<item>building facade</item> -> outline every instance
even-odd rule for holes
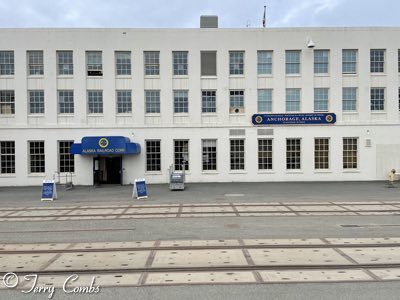
[[[236,29],[201,28],[197,29],[0,29],[0,186],[39,185],[45,179],[52,179],[55,173],[71,173],[74,184],[91,186],[94,182],[132,184],[135,178],[145,178],[150,183],[164,183],[169,181],[169,168],[186,169],[186,181],[192,182],[346,181],[355,180],[384,180],[391,169],[400,169],[400,89],[400,28],[288,28]],[[335,124],[253,125],[251,116],[259,114],[335,113]],[[121,150],[108,150],[111,144],[118,144]],[[100,151],[89,149],[94,143]]]

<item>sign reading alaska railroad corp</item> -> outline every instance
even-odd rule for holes
[[[117,154],[124,153],[126,149],[124,137],[84,137],[83,140],[82,154]]]
[[[293,114],[254,114],[252,117],[252,124],[255,125],[301,125],[324,124],[334,124],[336,121],[336,115],[333,113],[295,113]]]

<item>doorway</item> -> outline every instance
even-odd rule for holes
[[[107,184],[122,184],[122,156],[107,156],[105,157],[97,157],[93,158],[93,173],[94,185]]]

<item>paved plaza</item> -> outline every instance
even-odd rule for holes
[[[0,274],[11,272],[19,275],[19,285],[14,289],[7,288],[0,279],[0,296],[12,299],[44,299],[50,294],[43,293],[22,293],[31,287],[31,282],[23,279],[26,274],[38,274],[37,286],[55,288],[53,299],[107,299],[111,297],[151,299],[244,299],[266,299],[267,294],[276,299],[397,299],[400,285],[400,190],[397,186],[389,188],[386,182],[350,182],[300,183],[254,183],[188,184],[185,191],[170,191],[167,185],[148,185],[149,199],[143,200],[132,199],[132,186],[75,187],[68,191],[58,186],[58,200],[40,202],[40,187],[14,187],[0,188]],[[93,285],[99,287],[99,293],[76,294],[66,293],[62,290],[66,279],[75,274],[80,278],[68,284],[70,289]]]

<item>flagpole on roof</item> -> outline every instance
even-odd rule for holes
[[[262,24],[264,29],[266,26],[266,6],[264,6],[264,11]]]

